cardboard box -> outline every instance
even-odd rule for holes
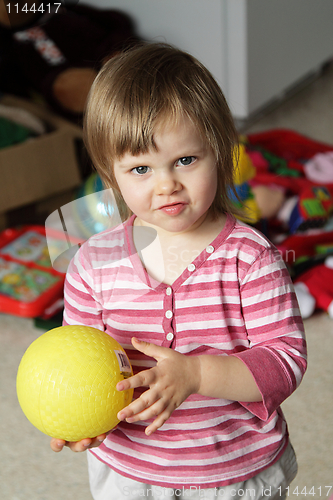
[[[81,176],[76,151],[75,140],[82,137],[82,131],[80,127],[76,126],[53,113],[47,107],[10,95],[5,95],[0,99],[0,103],[4,105],[20,107],[40,118],[47,124],[48,132],[40,136],[26,141],[20,144],[0,149],[0,213],[38,201],[76,187],[81,184]]]

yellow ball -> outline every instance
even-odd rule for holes
[[[104,332],[91,327],[76,325],[55,328],[42,335],[30,345],[23,356],[18,369],[16,385],[19,403],[28,420],[38,429],[49,436],[68,441],[76,441],[86,438],[93,438],[110,430],[118,424],[117,413],[131,402],[134,390],[116,391],[116,383],[132,375],[132,368],[124,350],[118,342]]]

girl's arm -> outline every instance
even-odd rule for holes
[[[200,379],[197,393],[204,396],[246,402],[258,402],[262,401],[262,396],[253,376],[247,366],[241,360],[234,356],[220,356],[202,355],[197,357],[199,364],[199,369]]]

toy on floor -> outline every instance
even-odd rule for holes
[[[264,221],[259,221],[259,227],[278,249],[280,256],[286,263],[294,282],[303,318],[310,317],[317,308],[328,312],[329,316],[333,318],[333,256],[333,146],[317,141],[291,130],[279,129],[241,136],[240,140],[245,147],[243,154],[244,161],[239,164],[244,173],[249,162],[252,166],[251,173],[247,181],[260,216]]]
[[[52,246],[61,254],[68,246],[65,237],[61,234],[53,232],[47,243],[44,226],[31,225],[18,229],[7,229],[0,233],[0,312],[31,318],[44,315],[46,310],[52,308],[52,316],[57,310],[57,303],[61,309],[60,302],[63,296],[63,286],[65,274],[52,269],[48,248]]]
[[[318,247],[328,247],[333,244],[333,231],[314,230],[314,231],[303,234],[304,233],[294,234],[289,236],[279,243],[275,243],[276,246],[285,262],[291,267],[301,259],[306,259],[317,256],[318,251]]]
[[[333,184],[333,152],[329,151],[331,152],[319,153],[309,160],[304,164],[304,169],[306,177],[310,180],[315,183],[328,184]]]
[[[323,227],[327,222],[333,211],[333,207],[332,186],[318,186],[312,186],[302,191],[291,213],[289,221],[289,231],[292,233],[303,231],[313,228]]]
[[[265,185],[254,182],[256,174],[256,169],[252,161],[251,157],[246,148],[246,137],[240,137],[240,142],[235,152],[234,159],[235,168],[234,175],[234,184],[235,190],[239,199],[237,200],[233,193],[230,193],[231,198],[236,207],[243,209],[244,217],[239,217],[248,222],[255,223],[262,219],[272,218],[279,211],[285,200],[285,196],[284,189],[273,184],[269,185]]]
[[[330,256],[325,259],[324,263],[314,266],[299,276],[295,281],[295,290],[303,319],[310,317],[317,308],[327,312],[329,317],[333,319],[333,256]]]
[[[241,209],[245,216],[239,218],[253,222],[257,222],[261,216],[249,183],[250,179],[254,177],[255,173],[255,169],[249,157],[246,152],[245,146],[240,142],[234,152],[234,187],[237,197],[230,190],[229,197],[237,208]]]
[[[51,437],[68,441],[76,441],[86,438],[93,438],[109,431],[118,424],[117,413],[131,402],[134,390],[116,391],[116,383],[132,375],[132,368],[125,352],[118,342],[104,332],[91,327],[77,325],[59,327],[45,333],[30,345],[23,356],[18,369],[17,378],[17,395],[21,408],[30,422],[41,431]]]

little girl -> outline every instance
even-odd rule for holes
[[[85,324],[107,332],[124,346],[132,363],[134,376],[117,384],[118,391],[135,388],[135,400],[118,414],[120,425],[108,434],[74,443],[53,439],[50,444],[55,452],[67,445],[75,452],[90,448],[88,457],[91,492],[95,500],[158,498],[283,498],[297,471],[295,455],[289,442],[287,426],[280,405],[298,387],[306,368],[306,348],[302,321],[289,275],[276,249],[258,231],[236,219],[227,194],[232,190],[234,154],[238,139],[226,101],[218,85],[206,68],[190,55],[165,44],[146,44],[113,58],[102,68],[91,89],[85,119],[85,141],[93,162],[106,187],[112,188],[124,221],[120,226],[94,236],[80,248],[69,267],[65,288],[64,324]],[[157,235],[151,246],[141,251],[140,237],[146,229]]]

